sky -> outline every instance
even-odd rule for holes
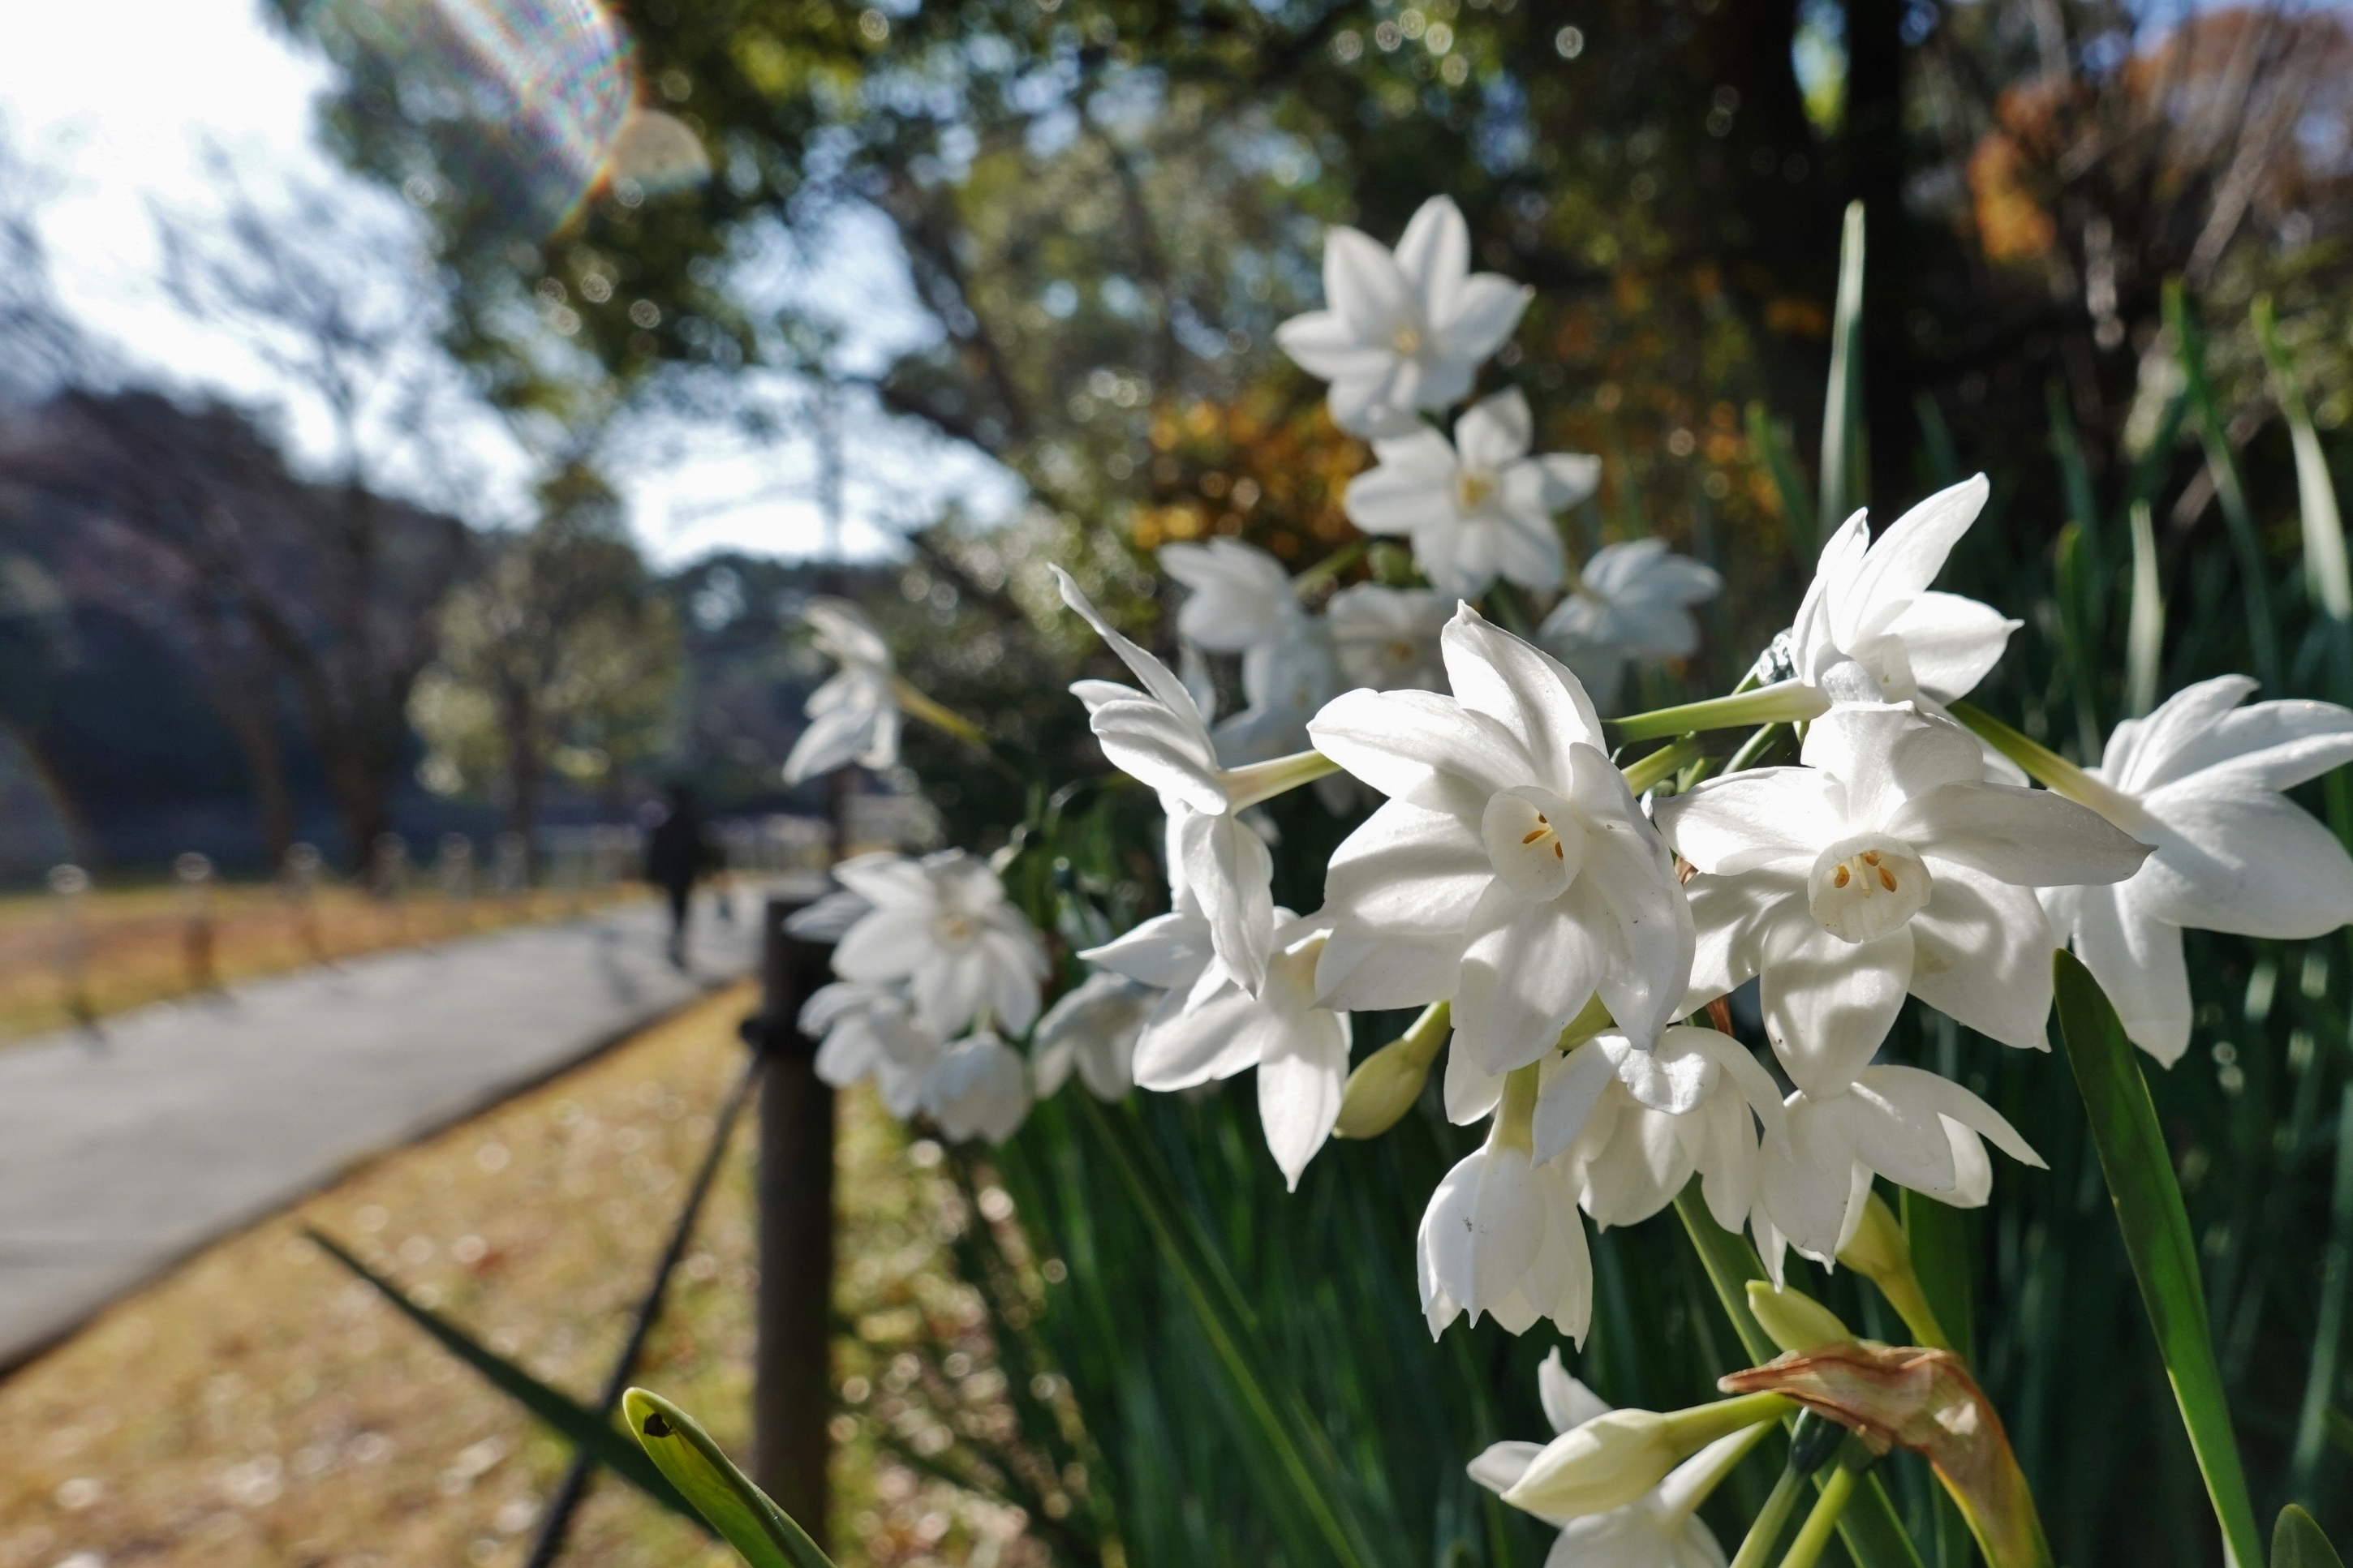
[[[189,315],[164,289],[153,212],[161,206],[202,226],[221,210],[209,148],[264,206],[291,188],[322,189],[410,244],[386,265],[417,267],[425,255],[417,219],[397,200],[346,174],[313,143],[313,102],[332,82],[324,59],[266,24],[254,0],[75,0],[75,4],[17,6],[0,60],[0,123],[47,186],[39,221],[58,297],[123,379],[221,395],[275,411],[298,462],[319,467],[333,451],[324,407],[236,333]],[[815,448],[797,433],[781,442],[751,440],[723,422],[659,414],[635,421],[617,438],[607,462],[649,557],[666,568],[723,548],[797,557],[819,552],[826,535],[817,500]],[[881,416],[867,399],[846,395],[839,422],[846,475],[844,552],[865,557],[890,552],[897,522],[924,521],[950,497],[983,516],[1001,514],[1018,501],[1011,479],[975,452],[947,446]],[[451,398],[438,474],[464,473],[459,510],[479,524],[510,523],[526,516],[533,459],[496,416]],[[763,256],[750,282],[762,291],[826,299],[829,280],[896,273],[886,230],[849,220],[807,259]],[[902,289],[897,300],[859,300],[844,362],[864,371],[922,333],[921,319]],[[385,488],[450,505],[432,474],[389,468]],[[787,409],[807,405],[807,388],[776,383],[755,389],[765,400]],[[453,375],[423,342],[417,364]]]

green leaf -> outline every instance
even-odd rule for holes
[[[1113,1163],[1194,1313],[1240,1406],[1269,1448],[1282,1473],[1282,1484],[1303,1506],[1333,1561],[1348,1568],[1370,1568],[1383,1560],[1371,1533],[1348,1507],[1350,1477],[1293,1384],[1281,1375],[1258,1332],[1252,1311],[1198,1219],[1180,1201],[1140,1131],[1088,1095],[1076,1097],[1084,1121]]]
[[[2214,1357],[2195,1241],[2158,1117],[2134,1050],[2107,999],[2087,969],[2070,953],[2060,950],[2053,958],[2057,1008],[2067,1055],[2081,1089],[2094,1143],[2128,1254],[2192,1446],[2232,1556],[2242,1565],[2263,1561],[2262,1542]]]
[[[2276,633],[2268,604],[2268,567],[2223,416],[2207,378],[2202,340],[2179,279],[2170,279],[2164,288],[2164,311],[2184,375],[2185,399],[2197,419],[2218,501],[2239,563],[2245,612],[2257,676],[2269,692],[2285,693]]]
[[[2328,1439],[2349,1458],[2353,1458],[2353,1416],[2348,1416],[2343,1412],[2331,1408],[2324,1412],[2323,1424]]]
[[[1905,1188],[1901,1192],[1902,1221],[1923,1294],[1955,1349],[1965,1361],[1974,1361],[1974,1299],[1967,1212]],[[1948,1493],[1939,1487],[1933,1493],[1934,1549],[1939,1568],[1960,1568],[1971,1561],[1972,1539],[1965,1518]]]
[[[1705,1271],[1751,1362],[1759,1365],[1781,1353],[1750,1312],[1746,1297],[1747,1282],[1769,1278],[1754,1248],[1743,1236],[1720,1227],[1706,1208],[1697,1176],[1677,1196],[1674,1205]],[[1866,1474],[1839,1519],[1839,1532],[1858,1568],[1924,1568],[1917,1551],[1905,1529],[1878,1474]],[[1813,1482],[1819,1489],[1826,1478],[1818,1474]]]
[[[1862,319],[1865,226],[1863,203],[1854,200],[1845,208],[1841,246],[1841,261],[1832,325],[1831,365],[1823,420],[1820,478],[1819,539],[1826,541],[1862,499],[1867,470],[1862,415]]]
[[[631,1431],[660,1472],[693,1506],[711,1527],[755,1568],[836,1568],[830,1560],[804,1530],[737,1468],[697,1422],[669,1400],[634,1386],[624,1393],[623,1407]]]
[[[2327,463],[2306,404],[2295,363],[2279,335],[2270,298],[2257,297],[2251,314],[2280,407],[2289,427],[2297,477],[2305,567],[2309,595],[2327,618],[2335,698],[2343,702],[2353,690],[2353,568],[2349,568],[2343,522]]]
[[[488,1349],[445,1318],[410,1300],[393,1282],[378,1275],[333,1239],[314,1229],[305,1229],[306,1236],[501,1391],[554,1428],[583,1452],[668,1509],[700,1525],[698,1513],[638,1447],[604,1416]]]
[[[1748,444],[1763,462],[1777,492],[1792,553],[1801,566],[1811,567],[1818,552],[1818,543],[1809,538],[1809,530],[1815,514],[1815,503],[1799,470],[1787,427],[1769,418],[1762,402],[1750,402],[1745,410]]]
[[[2311,1515],[2300,1507],[2292,1504],[2284,1508],[2274,1526],[2270,1568],[2344,1568],[2342,1560]]]

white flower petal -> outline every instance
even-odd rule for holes
[[[1275,331],[1276,342],[1293,360],[1314,375],[1330,382],[1375,380],[1384,375],[1395,358],[1394,351],[1385,343],[1369,343],[1360,338],[1338,311],[1319,310],[1294,317],[1280,324]]]
[[[1908,926],[1866,943],[1850,944],[1810,921],[1789,920],[1767,928],[1760,996],[1768,1037],[1788,1076],[1811,1096],[1827,1097],[1842,1090],[1878,1049],[1902,1006],[1914,965],[1914,942]]]
[[[1540,649],[1496,627],[1464,603],[1444,630],[1440,642],[1455,700],[1463,710],[1493,719],[1516,740],[1535,768],[1534,776],[1509,781],[1543,784],[1556,789],[1572,774],[1571,747],[1600,748],[1605,744],[1599,718],[1575,675]]]
[[[1983,779],[1982,750],[1970,733],[1949,721],[1927,718],[1903,703],[1840,705],[1810,722],[1801,755],[1805,763],[1831,773],[1845,791],[1845,819],[1850,832],[1880,831],[1908,799],[1950,783]]]
[[[1377,692],[1358,690],[1343,693],[1323,708],[1307,725],[1316,749],[1383,795],[1476,820],[1490,795],[1518,784],[1541,782],[1523,748],[1503,726],[1440,694],[1418,691]]]
[[[1516,387],[1480,401],[1463,414],[1455,425],[1454,442],[1461,464],[1472,469],[1495,474],[1526,455],[1533,437],[1533,416],[1525,395]]]
[[[1503,1441],[1492,1445],[1472,1459],[1466,1468],[1470,1479],[1490,1490],[1499,1493],[1515,1484],[1543,1447],[1541,1444],[1524,1441]]]
[[[2191,1035],[2193,1010],[2180,928],[2140,910],[2131,883],[2122,887],[2069,889],[2060,908],[2072,931],[2073,945],[2117,1012],[2128,1037],[2168,1068],[2186,1051]]]
[[[1691,792],[1657,803],[1658,826],[1677,853],[1704,874],[1731,876],[1769,867],[1793,868],[1800,876],[1822,849],[1846,833],[1833,778],[1819,768],[1780,767],[1752,770],[1704,782]]]
[[[1939,868],[1928,903],[1909,923],[1915,942],[1910,992],[1962,1024],[2018,1048],[2049,1049],[2045,1030],[2052,997],[2051,967],[2055,941],[2034,893],[1959,868]]]
[[[2142,803],[2166,831],[2166,840],[2131,883],[2136,909],[2169,923],[2255,937],[2295,939],[2321,936],[2353,921],[2353,859],[2327,828],[2284,796],[2259,791],[2206,795],[2194,779],[2159,791]]]
[[[1327,304],[1359,339],[1370,342],[1387,342],[1400,327],[1419,330],[1423,326],[1419,298],[1390,252],[1368,237],[1350,227],[1336,225],[1326,232],[1324,276]]]
[[[2052,792],[1972,781],[1946,784],[1907,799],[1885,823],[1884,832],[1909,843],[1931,859],[1955,863],[2019,887],[2102,884],[2124,880],[2138,870],[2150,849],[2089,809]]]
[[[1064,604],[1080,614],[1138,679],[1150,698],[1180,717],[1190,713],[1198,723],[1198,711],[1184,684],[1159,659],[1110,626],[1065,570],[1057,565],[1051,567]],[[1201,725],[1206,739],[1206,724]]]
[[[2047,1168],[2045,1162],[2001,1115],[1972,1092],[1933,1072],[1898,1065],[1881,1065],[1866,1068],[1856,1079],[1888,1100],[1922,1104],[1986,1137],[2018,1162],[2038,1169]]]
[[[1914,677],[1923,692],[1941,701],[1953,701],[1969,693],[2000,660],[2010,635],[2022,625],[1972,598],[1928,591],[1918,595],[1889,626],[1887,634],[1902,641]]]
[[[1833,611],[1833,627],[1841,646],[1848,647],[1890,630],[1894,620],[1936,580],[1954,545],[1979,514],[1990,489],[1982,473],[1926,498],[1897,520],[1872,546]]]
[[[1469,272],[1470,237],[1467,225],[1452,198],[1442,195],[1430,197],[1415,211],[1394,252],[1397,267],[1423,300],[1432,302],[1450,298]]]
[[[1467,372],[1496,351],[1512,333],[1533,297],[1533,289],[1493,273],[1479,273],[1465,279],[1446,304],[1447,315],[1433,321],[1431,331],[1440,353]]]
[[[1233,1076],[1253,1066],[1280,1028],[1261,1002],[1228,981],[1213,994],[1186,1008],[1179,994],[1172,992],[1138,1039],[1133,1066],[1138,1087],[1156,1092],[1173,1092]]]
[[[1271,1152],[1285,1176],[1287,1190],[1295,1191],[1301,1173],[1329,1136],[1336,1120],[1348,1066],[1349,1032],[1345,1015],[1318,1011],[1281,1032],[1267,1047],[1258,1064],[1258,1098],[1262,1128]]]
[[[1484,1071],[1500,1072],[1537,1061],[1553,1045],[1560,1031],[1594,994],[1601,960],[1565,901],[1530,906],[1498,882],[1484,895],[1472,915],[1454,1011],[1459,1043],[1468,1047]]]
[[[1174,823],[1184,875],[1209,925],[1213,950],[1243,989],[1255,995],[1265,984],[1275,916],[1271,895],[1272,860],[1265,844],[1249,826],[1230,816],[1184,815]]]
[[[1570,1052],[1564,1062],[1545,1076],[1535,1113],[1532,1158],[1539,1164],[1548,1163],[1577,1140],[1617,1076],[1617,1065],[1597,1041],[1589,1041]]]

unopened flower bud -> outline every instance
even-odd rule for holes
[[[1417,1101],[1439,1049],[1448,1037],[1451,1015],[1450,1005],[1441,1002],[1430,1007],[1399,1039],[1375,1052],[1350,1073],[1334,1131],[1337,1137],[1360,1139],[1375,1137],[1391,1129]]]
[[[1909,1247],[1895,1215],[1876,1192],[1869,1194],[1854,1234],[1838,1254],[1838,1261],[1877,1281],[1884,1275],[1911,1271],[1912,1264]]]
[[[1876,1193],[1870,1194],[1853,1235],[1839,1251],[1837,1259],[1873,1281],[1923,1347],[1950,1350],[1952,1346],[1929,1305],[1916,1274],[1909,1245],[1899,1220]]]
[[[1789,1287],[1776,1288],[1765,1280],[1750,1280],[1746,1286],[1749,1310],[1767,1336],[1784,1352],[1806,1352],[1827,1344],[1856,1342],[1856,1337],[1834,1313],[1813,1299]]]
[[[1636,1500],[1659,1485],[1681,1460],[1716,1439],[1762,1422],[1776,1420],[1794,1406],[1785,1397],[1747,1395],[1668,1414],[1640,1410],[1613,1410],[1571,1429],[1540,1451],[1516,1482],[1501,1495],[1504,1503],[1552,1520],[1565,1520],[1606,1512]]]
[[[1345,1083],[1343,1100],[1334,1129],[1335,1137],[1360,1139],[1375,1137],[1392,1128],[1417,1102],[1430,1072],[1430,1062],[1417,1058],[1408,1047],[1408,1042],[1401,1039],[1379,1049],[1352,1070]]]

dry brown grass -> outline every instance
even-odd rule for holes
[[[192,994],[206,984],[205,956],[191,950],[189,909],[180,888],[153,887],[93,892],[81,899],[78,934],[66,901],[47,893],[0,897],[0,1040],[67,1026],[88,1016],[101,1016]],[[567,918],[591,908],[649,897],[645,889],[627,883],[578,894],[542,889],[527,895],[454,899],[429,892],[385,901],[347,886],[321,886],[301,904],[273,885],[229,884],[212,889],[209,969],[213,983],[227,984],[388,949]],[[71,955],[78,947],[83,956],[80,986],[75,985]]]
[[[0,1568],[344,1567],[519,1563],[570,1452],[301,1237],[306,1223],[337,1237],[480,1336],[576,1396],[594,1396],[712,1129],[712,1117],[744,1061],[733,1026],[752,1001],[747,985],[719,994],[555,1083],[372,1167],[285,1215],[217,1247],[0,1386],[0,1427],[11,1439],[0,1473]],[[963,1214],[932,1147],[915,1144],[866,1095],[842,1100],[840,1316],[860,1331],[837,1346],[836,1361],[862,1412],[914,1435],[942,1420],[903,1395],[907,1339],[975,1332],[977,1302],[942,1274],[939,1238]],[[752,1343],[751,1127],[745,1120],[638,1376],[695,1411],[731,1449],[744,1442]],[[1011,1563],[1035,1555],[1004,1549],[1022,1521],[874,1456],[857,1420],[839,1420],[834,1532],[845,1564]],[[733,1560],[608,1477],[582,1510],[565,1563],[608,1568],[693,1568]],[[982,1337],[957,1402],[968,1412],[993,1395]]]

